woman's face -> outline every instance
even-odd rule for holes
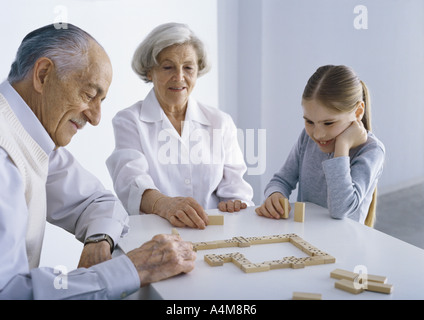
[[[314,100],[303,100],[302,103],[304,113],[305,125],[305,129],[310,138],[317,144],[322,152],[329,153],[334,152],[336,138],[349,127],[352,122],[356,120],[355,110],[351,112],[340,112],[326,107],[318,101]]]
[[[185,108],[189,97],[196,83],[198,72],[198,59],[197,54],[192,45],[188,44],[182,45],[174,45],[162,50],[157,57],[158,65],[149,72],[148,77],[153,83],[156,96],[162,108],[169,110]]]

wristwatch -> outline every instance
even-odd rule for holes
[[[111,254],[113,251],[114,247],[114,243],[112,239],[109,235],[105,234],[96,234],[86,238],[84,244],[85,245],[89,243],[97,243],[102,241],[106,241],[109,243],[111,250]]]

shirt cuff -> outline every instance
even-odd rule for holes
[[[125,254],[117,257],[94,266],[90,268],[95,270],[105,285],[107,292],[108,299],[120,299],[124,298],[138,290],[140,287],[140,280],[136,268],[129,258]]]
[[[146,190],[151,189],[158,190],[152,181],[150,182],[152,183],[145,183],[147,182],[142,183],[138,177],[135,181],[134,185],[131,186],[130,189],[128,197],[128,202],[127,209],[129,214],[132,215],[137,215],[141,213],[140,209],[141,199],[142,201],[142,196]]]
[[[85,238],[98,234],[106,234],[111,237],[113,241],[115,246],[119,243],[120,240],[128,233],[129,229],[129,223],[128,225],[129,220],[128,216],[125,211],[127,218],[122,221],[121,222],[110,218],[98,219],[94,220],[87,228],[86,236]]]

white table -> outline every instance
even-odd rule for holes
[[[307,255],[289,243],[264,244],[243,248],[223,248],[198,251],[195,269],[189,273],[158,282],[140,290],[128,298],[135,299],[198,300],[246,300],[258,300],[291,299],[294,291],[317,293],[322,293],[322,299],[424,299],[424,250],[348,219],[338,220],[330,218],[327,209],[307,203],[304,223],[294,222],[293,217],[293,208],[288,220],[274,220],[257,216],[252,207],[237,213],[223,213],[225,217],[224,226],[207,226],[205,230],[182,228],[176,228],[184,240],[195,242],[231,239],[234,235],[246,237],[294,233],[309,243],[337,258],[335,263],[310,266],[299,269],[286,268],[254,273],[246,273],[232,263],[226,263],[222,266],[211,267],[204,260],[204,254],[242,252],[252,263],[278,259],[287,256],[303,257]],[[346,292],[334,287],[335,279],[330,278],[330,272],[337,268],[353,271],[357,267],[362,273],[365,267],[369,274],[386,276],[394,288],[393,293],[385,294],[366,291],[357,295]],[[130,216],[130,232],[120,245],[121,249],[126,252],[151,239],[157,233],[171,233],[172,226],[165,220],[155,215]],[[217,210],[208,210],[208,214],[222,214]]]

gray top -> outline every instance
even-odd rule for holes
[[[385,151],[383,143],[377,139],[373,133],[368,132],[368,139],[366,143],[350,150],[349,157],[339,157],[335,158],[333,153],[329,154],[321,151],[317,145],[307,134],[304,129],[297,142],[291,151],[282,168],[275,174],[266,187],[264,192],[266,198],[274,192],[279,192],[288,198],[298,182],[298,197],[297,201],[314,203],[329,209],[331,217],[338,219],[348,217],[361,223],[365,221],[372,200],[372,196],[383,170]]]

